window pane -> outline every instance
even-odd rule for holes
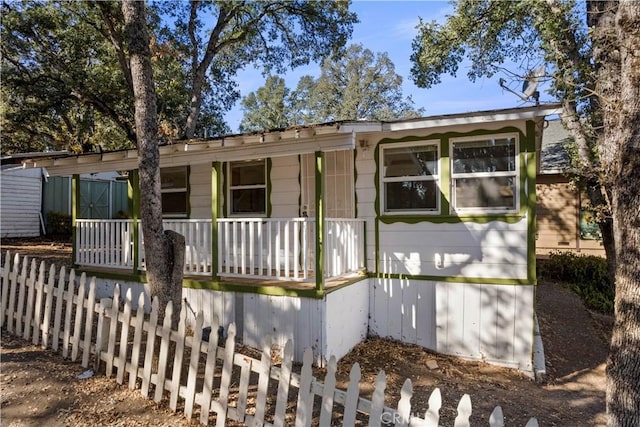
[[[231,163],[231,186],[258,185],[265,185],[265,164],[264,160],[257,160],[259,161],[237,162]]]
[[[187,192],[173,192],[171,193],[162,193],[162,208],[163,214],[182,214],[187,215]]]
[[[515,138],[505,138],[501,139],[492,139],[483,141],[463,142],[453,142],[453,173],[467,173],[515,171]]]
[[[250,189],[231,190],[232,209],[232,213],[266,213],[265,202],[265,188],[254,188]]]
[[[437,207],[437,198],[439,194],[436,181],[407,181],[405,182],[393,182],[385,183],[385,188],[386,202],[385,211],[435,210]]]
[[[182,167],[161,168],[161,187],[163,190],[166,189],[187,188],[187,171],[186,167],[180,166]]]
[[[421,176],[429,176],[438,174],[437,165],[437,147],[432,145],[427,146],[409,147],[393,148],[384,150],[384,177]]]
[[[457,208],[498,208],[515,209],[515,193],[516,189],[514,177],[484,177],[482,178],[459,178],[454,180],[455,186],[455,199]]]

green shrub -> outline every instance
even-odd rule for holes
[[[72,223],[71,216],[67,214],[58,212],[49,212],[46,214],[47,226],[47,234],[53,235],[57,235],[70,236],[72,232]]]
[[[569,285],[572,290],[581,297],[587,307],[600,312],[613,313],[614,297],[613,285],[609,279],[606,259],[595,256],[578,255],[566,252],[555,252],[550,254],[549,258],[539,263],[539,272],[542,279],[564,282]]]

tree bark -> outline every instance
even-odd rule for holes
[[[160,177],[156,96],[154,84],[146,20],[145,5],[143,1],[127,0],[122,3],[122,9],[125,21],[127,42],[129,47],[131,76],[135,102],[135,118],[138,156],[141,228],[143,233],[145,249],[146,276],[152,297],[157,296],[159,300],[159,316],[163,318],[166,305],[171,299],[174,309],[172,319],[172,326],[177,327],[181,306],[182,279],[184,262],[184,238],[176,233],[163,231]]]
[[[640,3],[633,0],[621,0],[615,22],[621,58],[620,89],[617,108],[604,111],[610,116],[604,119],[613,129],[611,138],[603,141],[603,150],[608,153],[603,164],[612,185],[612,209],[617,258],[616,275],[615,319],[607,368],[607,399],[608,425],[613,427],[638,426],[640,417],[640,190]]]
[[[610,123],[617,107],[615,102],[620,85],[619,79],[620,73],[620,59],[619,50],[615,48],[617,41],[615,22],[618,5],[618,0],[588,0],[587,5],[587,23],[591,31],[592,49],[595,72],[595,81],[592,88],[593,94],[590,98],[591,107],[592,127],[598,141],[597,145],[599,149],[597,159],[594,163],[594,173],[587,178],[586,186],[587,194],[592,205],[599,214],[600,219],[599,224],[606,256],[610,283],[615,287],[616,260],[615,255],[615,240],[609,200],[611,196],[611,183],[606,181],[604,174],[600,167],[601,163],[607,163],[612,153],[605,151],[606,144],[601,143],[603,138],[608,141],[613,138],[614,123]]]

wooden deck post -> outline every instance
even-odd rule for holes
[[[325,190],[324,168],[325,162],[325,156],[323,152],[317,151],[315,154],[315,203],[316,207],[315,236],[315,263],[316,295],[321,296],[324,292],[324,238],[325,206],[325,200],[324,196]]]

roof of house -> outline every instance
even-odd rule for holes
[[[571,162],[569,154],[566,146],[574,141],[559,119],[547,121],[547,125],[543,130],[541,145],[539,174],[545,175],[566,173],[570,170]]]
[[[398,132],[449,126],[477,124],[492,122],[535,119],[540,120],[549,115],[559,114],[559,104],[550,104],[538,106],[451,114],[388,122],[376,121],[345,121],[305,126],[299,126],[283,129],[211,138],[179,141],[160,146],[160,167],[221,161],[233,161],[266,157],[275,157],[296,154],[353,149],[356,147],[356,142],[370,134],[381,132]],[[82,173],[137,169],[138,155],[135,149],[96,153],[72,154],[57,156],[34,156],[21,160],[26,167],[45,167],[54,175],[68,175]]]

